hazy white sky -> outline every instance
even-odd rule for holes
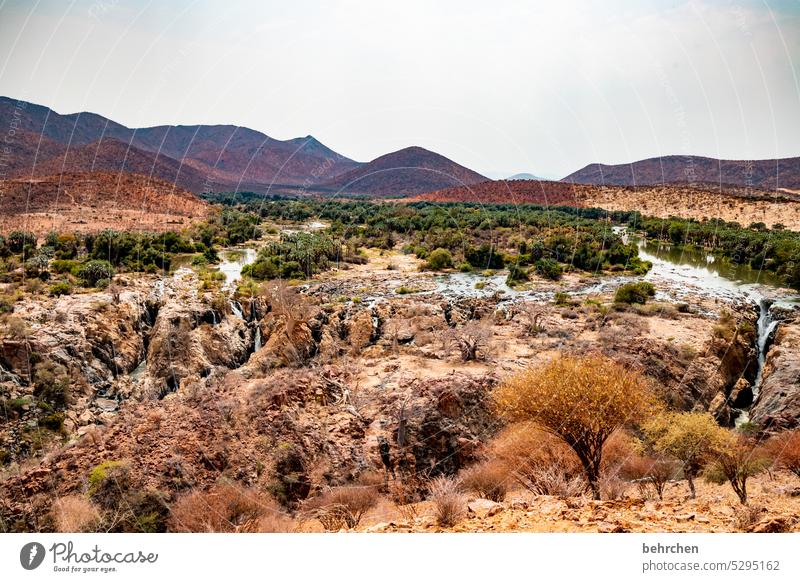
[[[619,163],[662,154],[687,153],[739,159],[800,156],[800,0],[638,1],[418,1],[390,2],[342,0],[328,2],[159,0],[0,1],[0,94],[48,105],[59,112],[94,111],[132,127],[162,124],[229,123],[249,126],[281,140],[311,134],[340,153],[361,161],[410,145],[422,145],[492,177],[524,171],[559,178],[591,162]]]

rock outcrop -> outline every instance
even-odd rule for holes
[[[766,431],[771,432],[800,426],[800,322],[785,320],[778,328],[772,345],[768,351],[758,396],[750,412],[750,420]]]

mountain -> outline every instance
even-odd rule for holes
[[[749,161],[743,160],[725,160],[696,156],[674,155],[641,160],[629,164],[609,165],[593,163],[562,179],[563,182],[604,185],[652,185],[669,183],[731,185],[765,190],[790,189],[800,189],[800,157]]]
[[[504,179],[509,180],[547,180],[540,177],[529,173],[517,173]]]
[[[433,191],[448,187],[473,184],[487,180],[487,178],[438,154],[420,147],[409,147],[378,157],[370,162],[322,183],[322,187],[348,193],[359,193],[377,196],[406,196]]]
[[[0,181],[0,233],[22,228],[42,235],[52,230],[65,231],[98,231],[107,228],[122,230],[171,230],[183,228],[196,220],[206,218],[210,206],[192,193],[160,179],[122,172],[84,172],[78,173],[64,172],[57,175],[32,178],[23,178]]]
[[[13,125],[24,139],[0,169],[20,175],[42,175],[38,168],[40,162],[47,162],[45,172],[52,169],[57,162],[51,160],[57,155],[64,156],[53,143],[70,149],[99,142],[102,149],[109,138],[156,156],[157,160],[148,162],[139,151],[134,153],[138,160],[133,165],[145,171],[149,165],[160,168],[164,165],[174,171],[177,185],[198,192],[206,185],[219,189],[239,189],[243,186],[261,192],[276,184],[311,186],[362,165],[328,148],[311,136],[281,141],[249,128],[227,125],[161,126],[133,129],[93,113],[76,113],[63,115],[41,105],[0,97],[0,119],[4,124]],[[48,152],[41,152],[37,157],[35,145],[41,138],[48,146]],[[76,154],[75,160],[85,159],[86,150]],[[140,171],[132,169],[126,162],[124,171]],[[117,143],[108,147],[119,149]],[[157,175],[164,176],[159,168]]]
[[[113,138],[104,138],[103,140],[84,145],[69,148],[42,162],[37,162],[25,171],[16,173],[21,177],[27,177],[33,175],[55,175],[65,173],[98,172],[127,172],[156,178],[180,185],[194,191],[199,191],[203,188],[205,177],[203,173],[189,165],[183,165],[173,158],[140,149]]]

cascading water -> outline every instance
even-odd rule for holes
[[[762,298],[758,300],[759,312],[759,316],[757,322],[756,338],[757,366],[756,376],[752,388],[752,401],[751,408],[756,402],[759,395],[763,372],[770,343],[779,324],[779,321],[773,317],[771,308],[773,304],[772,300],[766,298]],[[749,409],[735,409],[738,414],[734,423],[738,427],[749,422]]]
[[[255,336],[254,341],[254,351],[256,352],[260,350],[262,346],[262,338],[261,331],[259,326],[256,326]]]
[[[759,317],[757,323],[757,359],[758,363],[756,379],[753,385],[753,399],[754,403],[758,397],[764,366],[766,362],[766,357],[770,342],[779,323],[779,320],[774,319],[771,311],[772,301],[768,299],[761,299],[759,303]]]
[[[241,319],[245,319],[244,318],[243,312],[241,304],[237,301],[231,299],[230,304],[231,312],[237,317]]]

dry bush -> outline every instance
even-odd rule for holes
[[[432,480],[429,485],[429,498],[433,505],[436,519],[438,524],[443,527],[451,527],[458,523],[463,517],[465,513],[465,501],[460,489],[460,481],[451,477],[439,476]]]
[[[629,484],[616,473],[605,473],[600,475],[598,482],[601,499],[610,500],[617,500],[623,498],[629,486]]]
[[[638,446],[634,439],[625,430],[618,430],[613,433],[603,445],[602,454],[602,471],[608,472],[618,473],[628,460],[637,454],[638,450]]]
[[[84,496],[79,495],[75,495],[57,499],[53,504],[51,512],[55,525],[56,530],[60,533],[69,533],[90,532],[94,530],[100,521],[100,515],[96,507]]]
[[[527,489],[537,494],[565,497],[578,496],[585,490],[586,483],[582,477],[582,469],[577,457],[570,447],[559,438],[538,428],[530,422],[521,422],[507,427],[495,438],[490,447],[490,455],[509,469],[511,477]]]
[[[404,518],[411,521],[417,517],[417,508],[415,504],[423,500],[424,492],[424,485],[417,477],[409,477],[391,481],[388,486],[388,496],[398,510]]]
[[[512,477],[510,468],[504,463],[498,460],[488,460],[472,466],[461,472],[460,476],[463,486],[483,498],[498,502],[504,501],[507,493],[509,481]]]
[[[736,530],[746,532],[751,530],[760,519],[762,514],[766,510],[762,507],[758,506],[745,506],[747,505],[738,507],[734,511],[733,525]]]
[[[543,495],[550,495],[565,498],[582,496],[586,489],[586,481],[578,474],[570,476],[560,465],[543,465],[530,468],[524,471],[517,472],[517,480],[527,489],[536,494]]]
[[[646,491],[650,486],[661,501],[663,499],[663,494],[666,484],[677,475],[679,468],[677,463],[670,459],[658,456],[653,457],[640,455],[632,455],[620,466],[619,475],[636,483],[644,498],[650,498]]]
[[[798,477],[800,477],[800,428],[774,436],[767,444],[766,448],[769,455],[775,460],[775,464],[778,468],[788,470]]]
[[[561,356],[542,366],[521,372],[495,390],[494,396],[499,412],[510,420],[528,420],[563,439],[573,450],[580,460],[587,480],[595,499],[600,499],[599,477],[601,473],[602,447],[614,432],[626,424],[643,420],[656,408],[656,401],[646,380],[638,373],[602,356],[593,355],[584,357]]]
[[[462,361],[467,362],[485,358],[489,347],[490,339],[492,335],[491,324],[484,321],[473,320],[460,327],[453,328],[447,331],[445,335],[445,342],[452,349],[453,347],[457,349]]]
[[[298,290],[282,281],[271,281],[264,284],[259,292],[266,299],[274,312],[285,320],[287,337],[293,338],[295,329],[298,324],[307,321],[311,314],[311,307],[306,296],[302,295]]]
[[[742,505],[746,505],[748,501],[747,482],[749,478],[765,470],[770,464],[770,460],[764,449],[760,448],[755,442],[745,437],[740,437],[723,450],[719,451],[713,461],[705,468],[704,475],[708,481],[718,484],[729,482]]]
[[[317,496],[306,501],[303,505],[303,513],[318,520],[327,531],[337,531],[344,528],[353,529],[359,524],[364,514],[375,506],[379,499],[378,487],[366,485],[353,485],[333,488]]]
[[[275,523],[264,519],[283,514],[275,501],[255,490],[246,488],[234,483],[225,481],[216,484],[207,491],[195,490],[182,497],[172,506],[169,519],[169,530],[175,532],[258,532],[263,525]]]
[[[533,302],[524,302],[515,308],[520,317],[520,320],[525,334],[531,336],[535,336],[545,331],[544,318],[547,312],[547,308],[539,303]]]

